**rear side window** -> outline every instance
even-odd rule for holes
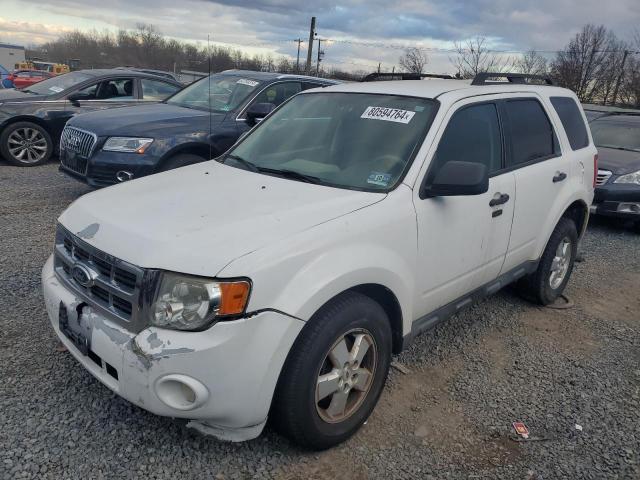
[[[143,97],[143,100],[162,100],[172,95],[180,89],[177,86],[160,81],[142,78],[141,81]]]
[[[588,146],[589,141],[586,127],[578,106],[573,98],[565,97],[551,97],[550,100],[560,119],[564,128],[570,143],[572,150],[578,150]]]
[[[524,99],[520,100],[510,100],[505,103],[509,127],[511,134],[512,150],[509,165],[512,166],[552,157],[559,151],[556,137],[550,122],[541,104],[536,99]]]
[[[490,172],[495,172],[501,168],[502,158],[502,147],[500,130],[497,111],[495,104],[487,103],[464,107],[453,115],[446,128],[441,139],[433,161],[434,165],[433,172],[437,172],[444,164],[450,161],[458,161],[475,162],[485,164]]]

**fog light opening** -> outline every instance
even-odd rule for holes
[[[174,374],[163,377],[157,381],[155,389],[159,399],[168,406],[174,409],[181,410],[192,410],[204,404],[207,400],[209,395],[208,391],[204,385],[198,381],[185,375]]]
[[[640,214],[640,203],[631,203],[623,202],[625,203],[620,203],[617,208],[617,212],[625,213]]]
[[[118,171],[116,174],[116,179],[120,182],[124,182],[132,179],[134,175],[133,174],[132,172],[121,170],[123,171]]]

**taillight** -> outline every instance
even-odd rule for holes
[[[593,175],[593,188],[597,187],[596,186],[596,183],[598,171],[598,154],[595,154],[594,157],[594,163],[593,168],[594,166]]]

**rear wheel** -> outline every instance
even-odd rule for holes
[[[279,380],[272,413],[275,427],[294,442],[308,448],[317,449],[327,449],[345,440],[355,433],[366,420],[375,406],[382,391],[388,372],[391,356],[391,329],[387,315],[378,303],[359,293],[347,292],[322,308],[304,328],[289,355]]]
[[[174,169],[201,162],[206,160],[204,158],[193,154],[183,153],[185,154],[178,154],[168,159],[161,167],[158,171],[162,172]]]
[[[523,279],[519,284],[521,293],[527,298],[543,305],[551,304],[562,294],[568,282],[572,272],[577,253],[578,236],[575,223],[567,218],[561,218],[553,232],[543,253],[536,271]]]
[[[18,166],[28,167],[40,165],[48,161],[53,151],[53,143],[51,137],[47,131],[39,125],[31,122],[17,122],[6,127],[0,136],[0,150],[4,158],[9,162]]]

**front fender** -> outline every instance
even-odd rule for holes
[[[286,240],[250,253],[233,261],[219,272],[219,278],[249,276],[254,284],[247,311],[258,311],[264,309],[275,309],[306,321],[324,304],[345,290],[365,284],[376,284],[385,287],[394,294],[401,308],[403,321],[403,333],[409,332],[414,313],[417,252],[417,241],[415,213],[410,202],[410,189],[405,192],[398,191],[377,203],[301,232]]]

